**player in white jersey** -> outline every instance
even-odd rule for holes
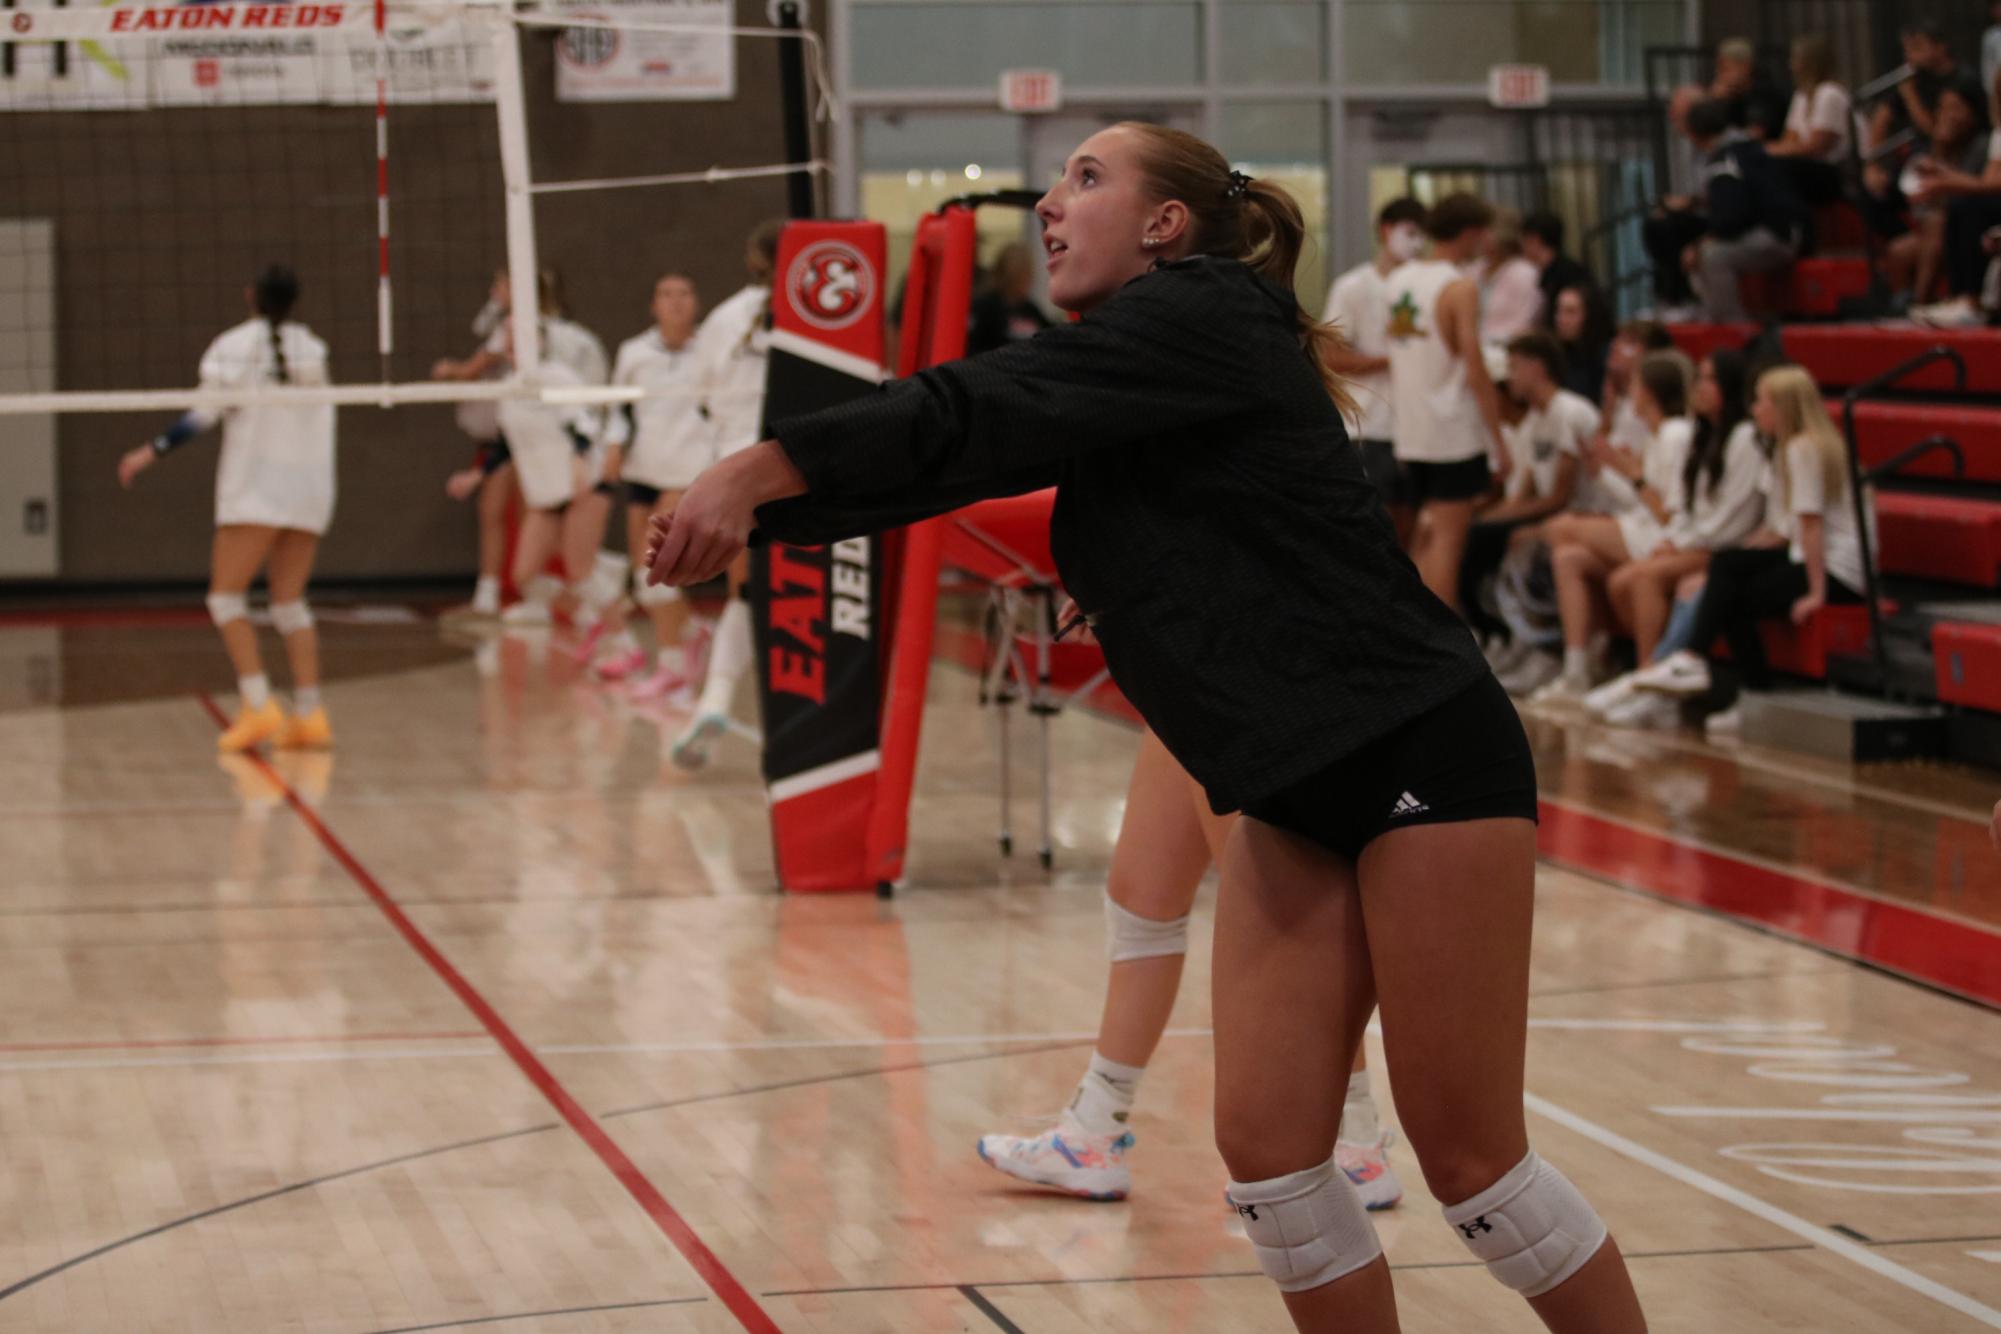
[[[1412,515],[1392,446],[1394,413],[1389,359],[1390,273],[1423,252],[1425,210],[1416,200],[1402,197],[1385,206],[1377,217],[1377,255],[1345,273],[1331,287],[1323,319],[1341,329],[1349,345],[1328,360],[1333,369],[1347,378],[1360,415],[1350,426],[1365,468],[1396,524],[1400,541],[1408,544]]]
[[[1479,285],[1461,267],[1483,249],[1494,210],[1473,195],[1455,194],[1439,202],[1427,216],[1426,230],[1433,243],[1431,257],[1402,265],[1390,275],[1389,355],[1394,409],[1394,451],[1419,511],[1409,551],[1428,589],[1456,609],[1459,573],[1476,502],[1488,492],[1497,471],[1505,471],[1498,396],[1484,358],[1479,332]]]
[[[326,748],[333,738],[321,699],[316,631],[305,596],[318,544],[330,521],[335,497],[335,409],[330,405],[259,404],[220,411],[192,410],[160,436],[125,453],[118,468],[120,483],[127,487],[160,456],[222,421],[223,441],[217,472],[214,539],[208,607],[238,677],[239,714],[218,742],[224,752],[247,751],[269,741],[288,748]],[[300,290],[292,269],[274,264],[246,292],[253,317],[218,336],[201,356],[200,383],[204,389],[242,389],[289,384],[322,385],[329,381],[327,345],[304,325],[287,319]],[[248,613],[246,594],[261,567],[270,589],[272,622],[283,637],[293,683],[293,711],[288,718],[271,694]]]
[[[748,284],[706,316],[695,338],[696,379],[713,432],[714,455],[718,460],[755,445],[761,440],[765,380],[768,367],[771,311],[770,288],[783,221],[761,223],[748,238],[745,255]],[[741,595],[748,576],[748,561],[740,557],[729,572],[730,598],[715,629],[704,681],[692,720],[671,749],[674,762],[688,770],[706,766],[711,747],[727,732],[731,705],[742,676],[752,667],[754,652],[750,608]]]
[[[469,400],[456,405],[455,422],[478,446],[474,464],[448,477],[445,490],[454,499],[463,501],[478,493],[478,575],[472,602],[445,614],[446,619],[483,621],[499,617],[503,577],[505,570],[508,514],[518,494],[506,445],[500,436],[497,403],[492,400]],[[493,277],[487,302],[474,317],[471,330],[482,346],[464,361],[442,359],[433,365],[433,379],[499,379],[506,374],[505,362],[486,352],[508,315],[512,288],[504,267]]]
[[[630,692],[637,699],[669,695],[686,683],[695,652],[687,637],[692,621],[680,590],[667,585],[647,585],[640,559],[646,547],[646,523],[654,513],[671,513],[681,493],[714,458],[714,435],[697,397],[694,335],[701,310],[694,281],[682,273],[668,272],[655,281],[651,304],[654,326],[620,344],[611,381],[616,385],[641,387],[648,395],[613,417],[607,441],[626,492],[626,519],[633,599],[651,619],[657,655],[654,671],[634,679]],[[615,623],[607,654],[597,663],[597,675],[610,681],[633,677],[648,665],[646,656],[624,627],[623,605],[606,614]]]

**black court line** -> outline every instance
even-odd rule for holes
[[[1785,944],[1805,949],[1864,971],[1991,1014],[1996,1013],[1996,1007],[1982,1000],[1868,960],[1841,953],[1838,949],[1785,934],[1776,927],[1733,915],[1716,908],[1688,902],[1661,894],[1640,883],[1621,880],[1550,857],[1538,856],[1538,864],[1554,868],[1639,899],[1691,913],[1746,930]],[[1858,893],[1851,889],[1843,892]]]
[[[1006,1334],[1026,1334],[1001,1312],[973,1286],[961,1285],[956,1289],[998,1328]]]
[[[825,1296],[922,1291],[1082,1286],[1187,1281],[1265,1279],[1262,1269],[1214,1272],[1009,1279],[959,1283],[949,1282],[867,1285],[827,1288],[772,1290],[760,1294],[767,1297]],[[1623,1253],[1627,1261],[1654,1260],[1811,1251],[1817,1248],[1803,1242],[1757,1246],[1736,1246],[1631,1252]],[[1484,1262],[1472,1260],[1391,1264],[1392,1273],[1476,1268]]]
[[[425,1331],[455,1329],[544,1317],[666,1307],[705,1303],[710,1299],[706,1295],[681,1298],[523,1312],[371,1331],[368,1334],[421,1334]]]
[[[1827,1225],[1830,1230],[1840,1234],[1865,1245],[1875,1245],[1874,1241],[1863,1233],[1846,1225],[1839,1223],[1832,1223]]]
[[[303,1180],[177,1218],[113,1241],[73,1257],[0,1289],[1,1301],[58,1274],[114,1251],[174,1229],[279,1197],[383,1168],[406,1163],[458,1150],[555,1130],[555,1122],[400,1155],[314,1178]]]
[[[1809,976],[1834,975],[1839,969],[1767,971],[1728,975],[1666,979],[1651,981],[1532,991],[1531,999],[1597,994],[1679,986],[1709,985],[1734,982],[1771,980]]]
[[[1910,1238],[1871,1241],[1870,1245],[1878,1247],[1888,1247],[1928,1245],[1978,1244],[1992,1242],[2001,1242],[2001,1235],[1962,1236]]]
[[[461,1150],[557,1130],[560,1124],[552,1122],[418,1151],[287,1184],[271,1190],[169,1220],[142,1231],[119,1238],[0,1288],[0,1301],[77,1266],[165,1232],[300,1191],[382,1169]],[[842,1072],[808,1079],[798,1079],[641,1106],[600,1114],[602,1120],[641,1112],[883,1074],[1073,1048],[1090,1043],[1087,1039],[1056,1044],[942,1059],[934,1062]],[[418,1328],[451,1328],[450,1324]],[[706,1297],[685,1300],[706,1301]]]
[[[1072,1049],[1093,1044],[1094,1040],[1086,1038],[1028,1047],[944,1058],[932,1061],[873,1067],[690,1096],[628,1107],[599,1114],[602,1120],[795,1088],[808,1087],[853,1079],[931,1069],[961,1064]]]

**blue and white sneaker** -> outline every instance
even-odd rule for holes
[[[980,1157],[996,1169],[1019,1180],[1084,1199],[1104,1202],[1124,1200],[1130,1191],[1130,1175],[1124,1156],[1136,1141],[1129,1131],[1113,1136],[1091,1134],[1066,1115],[1048,1131],[1033,1137],[986,1134],[976,1143]]]
[[[1372,1144],[1336,1143],[1335,1162],[1355,1187],[1367,1210],[1380,1211],[1395,1207],[1403,1198],[1403,1188],[1390,1167],[1387,1151],[1393,1137],[1386,1131]]]
[[[709,761],[712,748],[728,731],[729,721],[726,715],[718,712],[704,712],[695,718],[673,745],[671,752],[672,763],[685,770],[694,771],[705,768]]]

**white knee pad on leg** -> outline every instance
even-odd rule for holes
[[[1105,899],[1107,953],[1111,962],[1118,963],[1134,960],[1186,954],[1189,916],[1166,921],[1142,917],[1129,911],[1115,901],[1107,891]]]
[[[273,626],[282,634],[286,635],[313,627],[315,622],[309,606],[303,599],[283,602],[273,602],[269,608]]]
[[[647,569],[635,568],[632,572],[632,585],[635,602],[642,607],[669,605],[682,599],[681,589],[669,584],[651,585],[647,583]]]
[[[1379,1240],[1356,1190],[1331,1160],[1321,1166],[1274,1179],[1252,1183],[1230,1182],[1227,1198],[1237,1212],[1265,1273],[1285,1292],[1299,1292],[1324,1285],[1366,1266],[1382,1254]]]
[[[1603,1222],[1575,1187],[1531,1150],[1524,1160],[1487,1190],[1461,1203],[1444,1207],[1444,1215],[1468,1247],[1500,1282],[1527,1297],[1538,1297],[1563,1283],[1591,1259],[1609,1235]]]
[[[214,624],[221,626],[236,620],[245,619],[249,613],[247,599],[243,594],[211,593],[206,597],[206,604]]]

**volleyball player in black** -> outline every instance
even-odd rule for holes
[[[1537,804],[1532,760],[1520,723],[1461,623],[1418,579],[1344,434],[1339,387],[1323,361],[1336,336],[1298,309],[1291,278],[1304,231],[1296,204],[1279,187],[1236,174],[1213,148],[1179,131],[1128,122],[1087,139],[1040,206],[1053,301],[1085,317],[1008,348],[932,369],[848,405],[775,424],[773,438],[710,469],[651,533],[650,578],[684,585],[720,572],[754,534],[810,545],[915,520],[981,498],[1058,485],[1051,544],[1067,590],[1090,616],[1116,681],[1219,811],[1244,811],[1223,858],[1213,962],[1217,1135],[1241,1222],[1300,1329],[1396,1330],[1389,1269],[1352,1189],[1331,1162],[1349,1063],[1378,1001],[1402,1122],[1428,1183],[1462,1241],[1554,1331],[1624,1334],[1646,1328],[1620,1254],[1588,1202],[1528,1147],[1522,1098]]]

